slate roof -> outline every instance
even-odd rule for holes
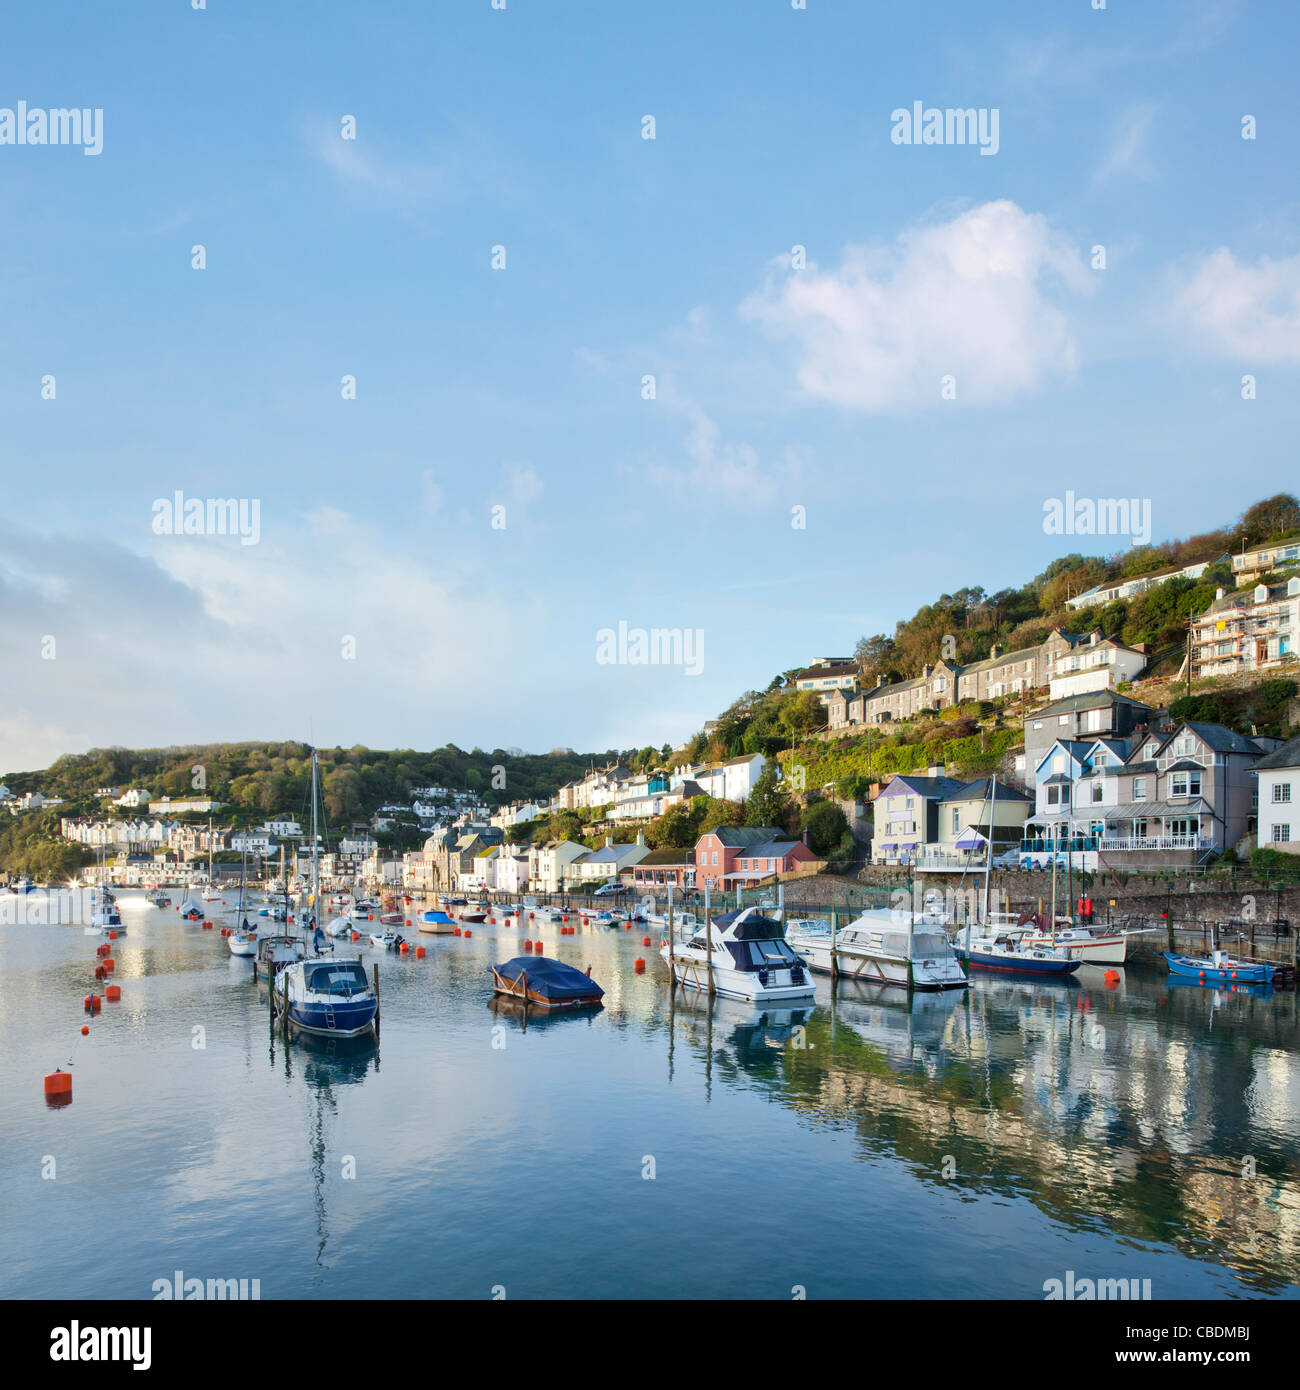
[[[1253,771],[1293,768],[1300,768],[1300,735],[1289,740],[1254,764]]]

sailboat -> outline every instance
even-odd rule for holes
[[[316,927],[314,934],[318,953],[283,966],[276,978],[275,985],[281,992],[290,1023],[306,1033],[342,1037],[355,1037],[373,1028],[378,1008],[378,996],[359,957],[343,958],[322,954],[325,933]],[[319,851],[317,835],[317,754],[313,748],[311,794],[312,906],[320,904]]]
[[[209,849],[208,880],[200,895],[205,903],[220,899],[220,893],[213,881],[213,834],[212,819],[210,816],[209,825]]]
[[[242,957],[254,957],[257,952],[259,934],[256,928],[250,925],[245,915],[246,875],[246,851],[241,856],[241,880],[239,901],[236,915],[239,925],[228,937],[229,948],[232,955]]]
[[[1069,976],[1080,968],[1082,961],[1052,944],[1032,944],[1023,938],[1028,934],[1018,927],[998,926],[989,912],[989,901],[993,848],[996,830],[995,822],[997,779],[996,773],[990,778],[991,804],[985,874],[983,922],[977,935],[973,935],[971,924],[967,923],[962,944],[956,949],[970,967],[1006,973],[1061,976]],[[1056,891],[1056,865],[1053,861],[1051,922],[1055,921]]]

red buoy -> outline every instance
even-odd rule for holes
[[[351,938],[354,943],[359,942],[361,938],[361,933],[354,931],[351,934]]]
[[[409,944],[405,942],[402,942],[399,948],[399,954],[405,955],[409,953]]]
[[[107,973],[103,964],[101,963],[94,968],[94,979],[101,980],[105,978]]]
[[[524,950],[531,950],[532,943],[530,939],[525,938],[522,944]]]
[[[422,945],[416,947],[416,958],[421,960],[426,958],[426,948]]]
[[[472,930],[466,929],[463,934],[466,939],[472,937]]]
[[[634,963],[634,969],[635,973],[644,973],[646,965],[645,959],[637,958]]]
[[[82,1025],[81,1029],[81,1033],[83,1036],[88,1035],[90,1030],[88,1025]]]
[[[541,954],[544,948],[543,944],[540,940],[534,942],[533,947],[535,954]]]
[[[101,998],[93,993],[85,997],[83,1004],[86,1009],[93,1013],[101,1007]]]
[[[66,1073],[57,1068],[55,1073],[46,1075],[44,1079],[44,1092],[46,1096],[70,1096],[72,1087],[72,1079],[70,1073]]]
[[[647,947],[651,946],[651,939],[648,935],[643,937],[642,941],[642,945]]]
[[[458,937],[463,935],[463,929],[458,926],[454,930],[454,935]]]
[[[625,930],[630,931],[632,930],[632,924],[633,923],[629,922],[625,924]]]
[[[116,940],[118,936],[118,933],[116,929],[110,929],[108,934],[110,940]]]
[[[105,970],[110,973],[115,970],[115,960],[111,957],[106,957],[103,963]]]

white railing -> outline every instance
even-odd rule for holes
[[[1102,837],[1098,846],[1102,852],[1144,850],[1200,850],[1213,848],[1214,842],[1212,837],[1207,835],[1173,835],[1169,836],[1126,837]]]
[[[913,859],[914,866],[919,869],[934,868],[971,869],[983,869],[987,862],[987,850],[968,852],[949,850],[932,847],[926,847],[915,851]]]

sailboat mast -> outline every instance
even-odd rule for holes
[[[317,820],[317,752],[313,748],[312,763],[311,804],[312,819],[311,823],[312,833],[312,902],[315,921],[319,924],[319,874]]]
[[[996,799],[997,778],[995,773],[991,779],[991,798],[990,807],[989,838],[987,844],[984,901],[984,920],[987,927],[989,921],[990,891]]]

